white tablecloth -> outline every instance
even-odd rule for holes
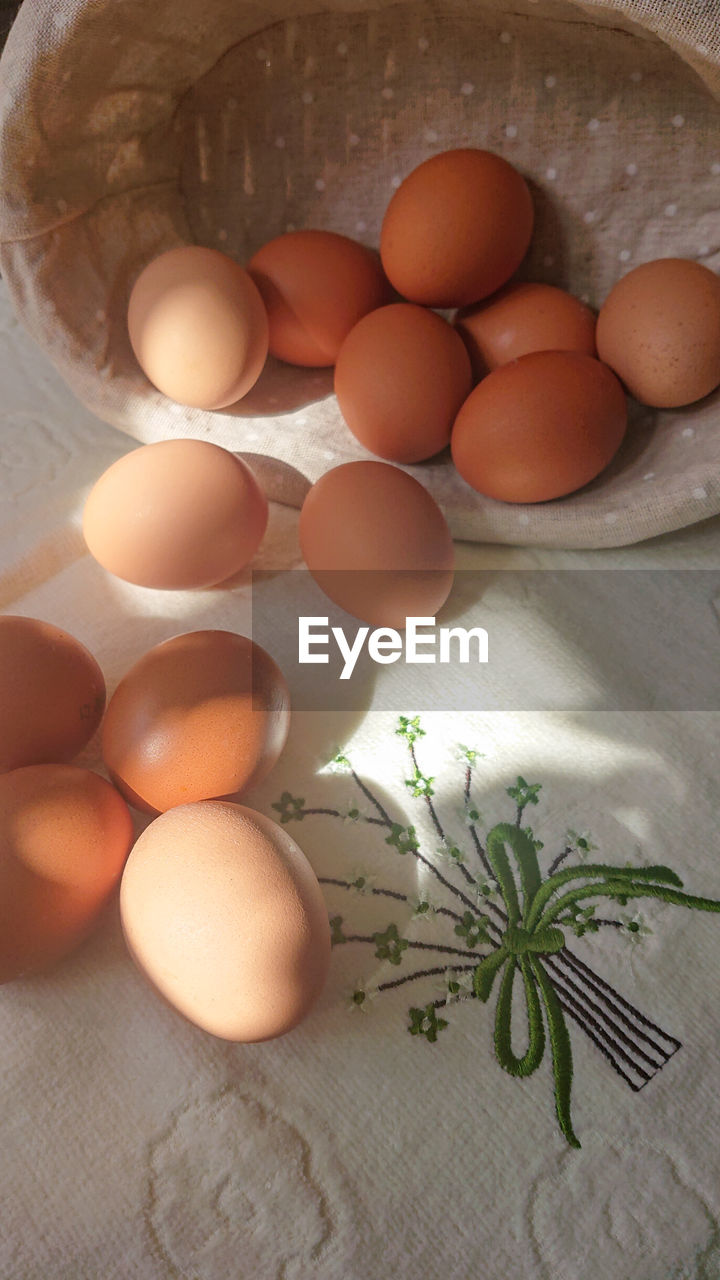
[[[409,1280],[699,1280],[720,1275],[720,1196],[717,1086],[719,918],[659,901],[603,902],[597,913],[620,922],[569,940],[568,949],[598,977],[574,970],[575,981],[594,992],[595,1024],[567,1017],[573,1056],[572,1122],[582,1149],[569,1146],[556,1119],[550,1046],[533,1076],[518,1080],[500,1068],[492,1041],[498,985],[486,1005],[470,997],[468,964],[488,946],[468,947],[473,918],[502,906],[473,846],[470,809],[481,843],[494,823],[514,820],[519,775],[534,791],[523,813],[539,841],[543,876],[560,851],[618,865],[666,864],[681,876],[689,893],[719,898],[717,714],[710,711],[424,711],[414,731],[416,673],[405,681],[403,707],[389,708],[382,671],[369,689],[367,710],[296,713],[287,750],[272,775],[246,801],[288,824],[322,878],[336,941],[328,987],[309,1021],[285,1039],[257,1046],[226,1045],[189,1025],[158,1000],[126,956],[114,903],[94,937],[52,974],[0,988],[0,1274],[4,1280],[377,1280],[390,1275]],[[44,618],[70,630],[96,654],[111,691],[124,671],[149,646],[184,629],[249,627],[249,587],[177,594],[142,590],[112,579],[86,555],[79,528],[83,499],[95,477],[134,443],[79,408],[0,300],[1,402],[0,604],[3,610]],[[720,520],[642,546],[592,554],[458,545],[458,564],[467,569],[551,568],[720,568]],[[297,564],[296,513],[277,506],[258,564],[275,568]],[[572,639],[558,629],[547,640],[569,654]],[[518,988],[516,1053],[525,1035]],[[447,968],[458,965],[458,992],[449,993]],[[101,768],[95,741],[81,761]],[[599,1032],[613,1018],[613,1047]]]

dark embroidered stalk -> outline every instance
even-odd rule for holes
[[[329,808],[315,807],[317,808],[304,808],[297,810],[293,816],[300,820],[309,816],[329,816],[345,820],[347,815],[338,810]],[[352,820],[363,822],[370,825],[385,826],[385,822],[379,818],[376,818],[358,813],[357,817]]]
[[[623,1044],[641,1058],[656,1071],[664,1065],[664,1055],[660,1046],[653,1046],[660,1057],[660,1061],[653,1057],[638,1045],[623,1031],[618,1023],[613,1022],[613,1034],[616,1039],[611,1042],[614,1048],[621,1056],[626,1057],[622,1045]],[[566,974],[556,975],[557,981],[563,984],[563,994],[568,992],[589,1004],[592,1011],[606,1017],[598,1005],[590,1004],[587,994]],[[591,1012],[584,1011],[589,1021],[596,1030],[600,1030],[600,1025]],[[548,957],[545,963],[548,970],[552,970],[554,957]],[[638,1070],[642,1070],[629,1058],[625,1059]],[[622,1040],[622,1044],[617,1043]]]
[[[369,886],[360,890],[355,883],[339,879],[328,877],[318,877],[319,883],[332,885],[355,891],[359,893],[370,893],[381,896],[389,897],[401,901],[408,901],[407,895],[397,891]],[[462,918],[458,915],[458,919]]]
[[[418,941],[412,941],[405,939],[399,940],[404,944],[403,949],[413,949],[434,951],[444,954],[457,955],[467,958],[469,950],[455,947]],[[343,938],[345,943],[359,943],[374,944],[376,940],[376,935],[347,935]]]
[[[447,838],[432,801],[430,790],[426,786],[422,793],[435,830],[444,848],[449,847]],[[418,762],[413,739],[408,738],[409,750],[415,773],[415,779],[423,778]],[[465,881],[475,889],[477,882],[462,862],[458,861],[456,864]]]
[[[570,950],[566,949],[555,958],[555,963],[570,968],[584,977],[593,989],[598,998],[602,1001],[619,1017],[624,1017],[616,1006],[630,1014],[637,1021],[674,1046],[673,1053],[682,1047],[682,1042],[670,1035],[639,1011],[619,994],[616,990]],[[635,1033],[650,1043],[654,1042],[640,1029],[635,1027]],[[631,1025],[625,1017],[625,1025]],[[673,1054],[666,1054],[666,1059]]]
[[[381,803],[359,777],[355,770],[351,766],[350,770],[351,776],[362,793],[375,808],[379,814],[382,824],[390,828],[393,826],[392,821]]]
[[[566,997],[563,997],[561,986],[557,986],[556,990],[561,1008],[580,1026],[584,1033],[624,1082],[635,1092],[639,1092],[648,1081],[644,1079],[640,1085],[633,1080],[616,1059],[608,1047],[583,1020],[578,1017],[576,1006]]]
[[[468,899],[462,891],[445,878],[435,866],[417,850],[410,850],[419,862],[424,864],[441,883],[470,909],[474,911],[476,907],[475,903]],[[351,775],[361,791],[375,807],[381,816],[382,824],[392,830],[394,824],[380,802],[358,776],[355,770],[351,768]],[[433,806],[431,804],[431,810],[435,818],[436,830],[439,830],[440,837],[445,843],[445,837],[443,833]],[[458,863],[469,883],[475,886],[476,882],[467,872],[463,865]],[[409,743],[415,769],[419,774],[413,744]],[[377,822],[374,818],[366,821]]]
[[[474,846],[484,870],[490,878],[492,875],[492,870],[484,850],[478,836],[474,823],[470,823],[469,829]]]
[[[570,846],[566,846],[557,856],[551,864],[549,868],[548,875],[551,876],[555,873],[566,859],[571,854],[572,850]]]
[[[382,991],[396,988],[419,979],[447,974],[451,976],[455,974],[472,971],[475,967],[474,965],[463,965],[450,968],[446,966],[442,966],[419,971],[379,984],[377,990]],[[446,1000],[440,1003],[447,1003]]]
[[[441,883],[473,912],[477,911],[477,904],[467,897],[464,892],[447,880],[437,868],[418,850],[413,852],[417,860],[427,867],[440,883]]]

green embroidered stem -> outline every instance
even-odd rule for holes
[[[511,824],[504,823],[496,825],[490,835],[511,845],[519,871],[523,896],[523,920],[526,921],[536,895],[541,886],[542,880],[535,844],[526,832]]]
[[[527,928],[533,929],[540,917],[544,907],[556,891],[564,884],[573,879],[596,879],[613,880],[628,879],[640,881],[646,880],[682,887],[682,882],[678,876],[668,868],[663,866],[654,866],[643,868],[609,866],[604,864],[573,864],[545,880],[538,891],[527,919]]]
[[[684,906],[690,909],[712,912],[720,912],[720,901],[689,895],[663,885],[653,884],[638,884],[610,880],[604,885],[591,885],[576,889],[563,896],[550,906],[538,923],[538,928],[546,928],[568,907],[585,898],[594,896],[626,899],[647,897],[656,898],[669,904]]]
[[[573,1072],[571,1041],[563,1013],[558,998],[538,955],[530,955],[529,962],[543,998],[547,1020],[549,1037],[551,1046],[556,1112],[560,1128],[570,1146],[580,1150],[581,1145],[573,1129],[571,1117],[571,1092]]]
[[[520,922],[520,908],[516,884],[504,846],[508,831],[517,831],[508,824],[500,824],[489,832],[487,840],[487,854],[495,880],[496,879],[505,904],[509,926]]]
[[[511,955],[505,968],[496,1008],[494,1041],[497,1060],[503,1069],[513,1076],[526,1077],[536,1071],[542,1061],[545,1045],[545,1034],[539,998],[528,956]],[[512,1032],[511,1028],[512,998],[515,972],[519,965],[523,976],[527,1013],[528,1035],[528,1047],[523,1057],[517,1057],[512,1050]]]
[[[510,953],[505,946],[501,946],[482,960],[476,967],[473,980],[473,989],[477,998],[485,1003],[489,999],[497,972],[501,968]]]

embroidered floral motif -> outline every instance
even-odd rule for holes
[[[410,1008],[409,1013],[410,1019],[409,1030],[411,1035],[418,1036],[424,1036],[429,1042],[434,1043],[437,1039],[438,1032],[447,1027],[447,1020],[437,1016],[436,1007],[432,1003],[423,1008]]]
[[[547,1049],[551,1057],[557,1122],[569,1145],[580,1147],[571,1119],[572,1049],[566,1016],[575,1022],[631,1088],[638,1092],[682,1046],[680,1042],[639,1012],[569,948],[568,941],[611,927],[635,945],[651,932],[640,912],[598,916],[601,900],[624,908],[639,898],[703,911],[720,912],[720,902],[683,893],[681,879],[669,867],[634,863],[619,865],[589,861],[596,848],[588,832],[567,831],[563,847],[543,874],[538,857],[545,845],[523,821],[526,809],[539,806],[542,785],[519,776],[505,791],[515,807],[514,822],[498,822],[480,839],[480,812],[471,798],[473,772],[482,754],[463,745],[458,752],[464,771],[462,818],[471,844],[467,851],[447,837],[434,803],[434,778],[422,773],[415,747],[424,734],[419,717],[401,717],[395,733],[407,743],[413,773],[404,785],[426,806],[439,846],[434,859],[423,851],[414,826],[397,823],[343,755],[335,756],[372,808],[372,814],[352,808],[352,819],[385,829],[385,844],[403,856],[413,856],[447,892],[447,905],[436,905],[378,885],[359,872],[352,879],[321,877],[321,883],[407,902],[415,920],[430,916],[440,923],[449,918],[457,944],[402,937],[395,921],[368,936],[348,933],[342,915],[330,917],[332,945],[372,944],[375,956],[399,969],[414,951],[434,952],[443,962],[377,983],[371,996],[413,982],[441,979],[442,996],[422,1006],[409,1008],[409,1032],[433,1044],[449,1022],[437,1010],[473,999],[485,1004],[495,995],[494,1048],[498,1064],[512,1076],[526,1077],[538,1070]],[[274,807],[282,822],[299,821],[313,813],[347,819],[339,809],[307,809],[304,801],[285,791]],[[513,1050],[512,1013],[516,990],[524,1004],[528,1046],[520,1057]],[[359,982],[349,997],[352,1007],[365,1009],[369,991]]]

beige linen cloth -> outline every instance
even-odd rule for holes
[[[177,407],[151,388],[135,366],[124,326],[128,290],[143,264],[166,247],[196,239],[245,260],[261,242],[291,226],[325,226],[377,245],[383,210],[402,177],[423,158],[456,144],[489,147],[516,163],[531,182],[537,213],[536,233],[522,275],[566,286],[598,306],[619,274],[658,255],[680,255],[720,267],[720,42],[717,0],[514,0],[451,0],[441,3],[334,2],[217,0],[34,0],[24,5],[2,58],[0,94],[0,265],[20,317],[82,401],[101,417],[144,442],[175,435],[195,435],[265,459],[261,474],[273,497],[298,506],[310,482],[336,463],[365,455],[341,421],[328,373],[300,372],[271,363],[256,390],[230,412],[207,414]],[[457,538],[567,547],[621,545],[697,521],[720,510],[720,401],[717,394],[686,411],[654,412],[634,407],[627,442],[607,473],[577,496],[535,507],[507,505],[482,498],[461,481],[445,456],[411,470],[435,493]]]

